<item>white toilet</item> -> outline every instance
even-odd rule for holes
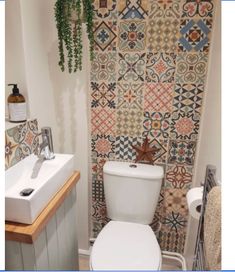
[[[105,226],[99,234],[93,246],[90,259],[90,270],[161,270],[161,264],[162,260],[160,247],[154,233],[148,224],[152,222],[159,196],[164,172],[162,167],[144,164],[110,161],[105,163],[103,170],[104,176],[104,186],[108,217],[112,220]]]

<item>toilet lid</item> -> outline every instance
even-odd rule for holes
[[[91,259],[90,263],[93,270],[158,270],[161,264],[161,253],[159,245],[155,236],[151,228],[147,225],[126,222],[110,221],[102,230],[98,236],[93,246],[91,254]]]

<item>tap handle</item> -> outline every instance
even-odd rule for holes
[[[50,127],[42,127],[41,130],[41,134],[44,135],[51,137],[52,134],[51,129]]]

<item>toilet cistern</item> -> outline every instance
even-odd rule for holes
[[[160,270],[162,261],[161,252],[158,242],[154,233],[149,225],[152,222],[160,193],[162,181],[164,174],[163,168],[160,166],[135,163],[113,161],[109,161],[104,164],[103,170],[104,178],[104,188],[107,211],[107,215],[111,220],[101,231],[95,241],[92,249],[90,261],[90,268],[93,270]]]

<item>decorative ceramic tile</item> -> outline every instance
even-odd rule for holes
[[[176,214],[178,213],[186,217],[188,213],[188,209],[186,197],[187,190],[185,189],[175,189],[171,188],[169,189],[165,189],[164,196],[164,204],[166,213],[171,215],[172,217],[172,213]]]
[[[161,250],[165,250],[173,252],[183,253],[185,241],[187,224],[187,218],[188,216],[183,215],[178,212],[172,212],[174,211],[167,213],[165,213],[162,224],[161,230],[159,233],[158,239],[161,249]]]
[[[153,147],[157,148],[158,150],[154,156],[154,164],[157,165],[166,163],[167,155],[167,146],[168,142],[167,139],[160,139],[162,138],[157,139],[150,136],[148,137],[150,141],[150,146]]]
[[[115,135],[115,111],[112,109],[110,109],[107,107],[103,108],[93,108],[91,112],[91,126],[92,134],[100,134]]]
[[[137,137],[141,136],[142,132],[142,129],[143,115],[142,111],[132,110],[117,110],[116,115],[116,131],[117,135],[123,135],[133,137]]]
[[[211,0],[202,0],[198,1],[192,0],[186,0],[182,7],[183,11],[182,17],[196,17],[194,16],[203,17],[212,17],[213,9],[213,1]]]
[[[197,51],[204,52],[208,52],[209,48],[209,43],[210,35],[212,24],[212,20],[210,19],[204,19],[196,20],[190,19],[186,19],[181,21],[180,29],[179,50],[185,52]]]
[[[196,141],[198,137],[199,128],[200,116],[199,114],[191,111],[187,113],[183,112],[174,112],[172,113],[171,124],[170,138],[173,139],[187,140],[191,140]]]
[[[145,50],[146,42],[146,22],[142,21],[139,21],[134,20],[130,21],[126,21],[120,22],[119,29],[119,34],[118,38],[119,42],[119,50],[123,51],[124,52],[137,52]]]
[[[91,82],[91,87],[92,91],[91,95],[92,97],[91,106],[92,108],[103,107],[108,107],[112,109],[113,109],[116,107],[115,98],[116,96],[115,91],[116,87],[116,83],[103,83],[105,82],[99,83],[95,82]]]
[[[116,77],[116,66],[117,54],[115,51],[114,53],[110,52],[106,53],[101,53],[97,52],[94,54],[94,58],[91,64],[91,80],[94,81],[103,81],[114,82]]]
[[[117,46],[116,42],[117,22],[113,21],[95,21],[94,24],[94,34],[95,50],[100,50],[105,51],[103,50],[111,51],[115,51]]]
[[[39,142],[38,135],[38,126],[36,118],[35,120],[25,122],[25,123],[18,125],[16,123],[16,126],[8,130],[6,130],[5,135],[5,167],[6,169],[12,166],[29,155],[33,153],[37,150]]]
[[[143,19],[147,18],[148,12],[148,1],[146,0],[119,0],[118,2],[118,6],[119,18],[122,19]]]
[[[117,17],[116,4],[116,0],[93,0],[92,7],[93,5],[94,14],[95,18],[100,19],[116,19]]]
[[[95,221],[99,221],[98,222],[103,224],[103,226],[110,220],[107,218],[107,214],[106,205],[104,201],[93,201],[92,208],[92,217]]]
[[[110,158],[110,159],[114,157],[115,143],[115,139],[113,136],[109,135],[92,135],[91,144],[91,149],[93,157],[104,158]]]
[[[132,146],[135,145],[133,146],[137,145],[142,144],[142,138],[138,137],[121,136],[117,136],[116,138],[115,147],[115,155],[117,160],[121,160],[134,161],[136,157],[136,152]]]
[[[38,124],[36,118],[35,120],[29,121],[23,124],[18,126],[19,138],[20,148],[22,152],[22,156],[21,159],[22,159],[31,154],[36,152],[39,144],[38,129]]]
[[[177,232],[183,232],[185,230],[187,223],[187,218],[180,213],[178,212],[173,212],[172,210],[172,212],[165,214],[165,217],[163,223],[169,230],[170,233],[172,231]],[[185,205],[187,205],[186,201],[185,200]],[[171,200],[172,202],[172,199]]]
[[[141,83],[132,83],[120,82],[117,87],[117,108],[128,109],[142,110],[143,106],[143,97],[144,85]]]
[[[173,164],[180,164],[193,165],[194,163],[196,147],[196,142],[192,141],[177,141],[171,140],[169,143],[169,148],[168,163]]]
[[[150,21],[149,19],[148,32],[148,50],[152,52],[157,52],[161,51],[165,52],[169,52],[169,53],[178,51],[178,45],[179,31],[180,21],[176,19],[161,19],[155,20],[157,19],[151,19]]]
[[[138,81],[142,82],[144,81],[145,71],[145,53],[141,54],[137,53],[133,54],[126,53],[124,54],[119,53],[119,58],[118,77],[118,81],[123,80],[130,82],[128,81]]]
[[[9,168],[21,160],[20,156],[18,155],[20,154],[19,151],[20,148],[19,143],[19,138],[18,127],[14,127],[14,128],[9,129],[6,131],[5,132],[5,168],[7,169]]]
[[[172,106],[173,94],[174,84],[172,83],[164,83],[158,82],[160,83],[146,83],[145,87],[146,86],[144,98],[144,110],[146,111],[167,112],[171,112],[172,110]]]
[[[175,67],[175,61],[176,55],[172,53],[171,54],[167,53],[163,53],[159,52],[160,53],[148,53],[147,57],[146,74],[146,81],[149,82],[170,82],[170,83],[174,81]]]
[[[185,192],[191,187],[202,101],[206,80],[207,66],[211,35],[214,0],[202,0],[198,1],[188,0],[93,0],[94,11],[96,20],[94,25],[95,43],[95,57],[91,70],[91,131],[92,167],[93,231],[95,237],[108,221],[106,214],[103,186],[103,166],[106,160],[131,161],[136,160],[136,153],[131,145],[141,145],[144,137],[148,137],[150,146],[157,149],[153,156],[155,165],[162,165],[165,169],[161,192],[153,221],[151,225],[158,238],[162,250],[168,250],[183,253],[186,234],[186,229],[188,217],[185,196]],[[159,222],[163,224],[159,233]]]
[[[92,176],[92,180],[95,181],[97,180],[102,181],[103,179],[103,167],[105,163],[108,159],[109,158],[99,157],[94,156],[92,159],[92,166],[91,170]],[[105,152],[105,148],[111,157],[113,156],[112,149],[113,151],[113,139],[110,141],[112,142],[112,146],[111,146],[108,148],[107,149],[108,144],[104,142],[104,146],[105,146],[104,150]],[[92,148],[94,147],[92,141]],[[104,154],[104,152],[103,152],[99,154]],[[93,140],[95,138],[94,136]],[[97,155],[97,154],[98,153],[94,154]]]
[[[150,19],[169,18],[180,18],[181,12],[181,0],[159,0],[155,1],[150,1],[149,16]]]
[[[177,57],[176,63],[176,83],[187,84],[185,83],[194,84],[204,84],[205,82],[206,77],[207,65],[208,55],[205,53],[179,53]]]
[[[204,86],[203,84],[176,84],[174,96],[173,105],[173,110],[176,111],[182,111],[186,112],[193,111],[200,113],[201,111],[202,102]]]
[[[144,119],[143,126],[144,130],[143,135],[145,137],[151,136],[155,138],[167,138],[169,137],[170,119],[170,113],[150,112],[146,111],[145,113],[144,111]]]
[[[177,252],[181,254],[183,254],[184,250],[184,246],[186,238],[186,233],[178,233],[173,231],[169,232],[160,231],[159,233],[158,240],[161,250],[164,250],[172,252]]]
[[[92,200],[95,201],[99,201],[103,202],[105,201],[104,190],[103,181],[101,180],[93,180],[92,185]]]
[[[184,165],[167,165],[166,171],[165,186],[167,188],[186,189],[190,189],[192,181],[192,177],[193,173],[192,174],[193,169],[192,167]]]

